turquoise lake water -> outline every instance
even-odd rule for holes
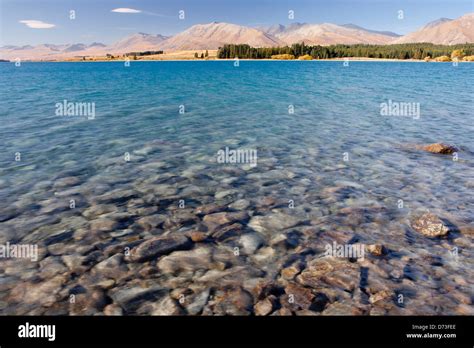
[[[149,141],[160,140],[176,143],[176,147],[161,156],[173,156],[189,150],[190,157],[183,159],[190,164],[206,164],[207,157],[215,157],[216,151],[225,147],[258,149],[260,161],[265,160],[267,150],[280,152],[283,167],[292,155],[318,147],[321,151],[314,163],[304,163],[316,172],[321,165],[339,163],[346,151],[356,165],[376,168],[385,164],[401,171],[409,171],[412,178],[423,173],[434,175],[433,169],[451,170],[456,190],[461,190],[462,182],[455,183],[457,174],[468,179],[466,169],[471,168],[474,145],[473,84],[474,70],[472,64],[439,64],[379,62],[352,62],[348,68],[340,62],[242,62],[235,68],[232,62],[133,62],[129,68],[122,63],[26,63],[17,68],[14,64],[1,64],[0,99],[2,149],[0,156],[2,175],[2,201],[15,199],[7,193],[24,184],[54,177],[60,171],[82,172],[92,174],[95,170],[93,163],[100,158],[117,156],[134,150]],[[401,154],[398,145],[431,143],[440,141],[459,145],[467,150],[460,157],[468,162],[461,165],[425,155],[405,162],[411,155]],[[95,103],[95,120],[83,116],[55,116],[55,104],[65,101]],[[420,103],[420,118],[380,115],[380,104],[388,101]],[[22,161],[14,162],[16,152],[21,152]],[[294,114],[289,114],[289,104],[294,106]],[[185,114],[179,114],[180,105],[184,106]]]
[[[351,232],[356,240],[366,243],[381,243],[392,250],[414,256],[426,253],[441,256],[451,273],[472,281],[474,277],[472,240],[458,235],[466,261],[454,265],[446,254],[456,242],[426,239],[410,230],[409,221],[413,214],[423,211],[434,212],[459,227],[472,226],[474,219],[474,64],[390,62],[351,62],[347,67],[341,62],[296,62],[241,61],[237,68],[232,61],[204,62],[132,62],[128,68],[121,62],[99,63],[25,63],[18,67],[11,63],[0,63],[0,215],[4,231],[2,239],[40,243],[46,237],[37,232],[39,228],[59,223],[74,230],[77,217],[95,203],[96,196],[115,190],[135,189],[139,199],[151,192],[168,201],[163,210],[183,198],[190,208],[213,203],[226,204],[247,201],[250,214],[271,214],[260,201],[269,197],[279,202],[273,208],[281,210],[290,199],[296,203],[293,214],[305,224],[322,218],[326,229]],[[226,147],[233,149],[257,149],[258,163],[254,168],[216,163],[216,152]],[[56,103],[71,102],[95,103],[95,117],[55,115]],[[380,104],[389,102],[419,103],[420,116],[382,116]],[[457,159],[417,150],[415,146],[437,142],[455,144],[460,150]],[[344,209],[365,209],[364,218],[356,223],[341,214]],[[421,289],[434,289],[432,280],[412,272]],[[134,204],[131,198],[116,203],[119,211]],[[77,201],[73,211],[60,208],[72,198]],[[420,264],[420,268],[428,275],[434,267]],[[134,229],[135,216],[122,227]],[[433,313],[426,307],[421,314]],[[455,313],[454,306],[444,313]],[[428,301],[419,297],[420,305]],[[153,185],[161,185],[157,193]]]

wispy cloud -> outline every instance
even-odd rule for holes
[[[38,20],[20,20],[19,22],[24,24],[30,28],[37,29],[49,29],[55,27],[55,24],[52,24],[48,23]]]
[[[143,11],[139,10],[130,8],[117,8],[112,10],[111,11],[111,12],[122,13],[133,13],[131,14],[140,13]]]
[[[148,11],[144,11],[136,9],[128,8],[117,8],[110,11],[112,12],[119,13],[123,13],[136,14],[138,13],[146,15],[162,17],[168,17],[172,18],[174,16],[169,16],[158,13]]]

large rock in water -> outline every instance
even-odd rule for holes
[[[280,212],[277,212],[263,216],[254,216],[247,225],[254,230],[265,235],[275,234],[275,231],[280,231],[296,226],[302,222],[298,217],[288,214]]]
[[[170,235],[168,236],[162,236],[154,238],[147,240],[133,249],[131,251],[130,260],[134,262],[141,262],[149,260],[161,255],[167,254],[175,250],[182,250],[187,249],[191,247],[192,243],[186,236],[182,235]]]
[[[459,151],[455,146],[447,144],[441,143],[435,143],[433,144],[425,145],[421,147],[424,150],[432,153],[443,154],[452,154]]]
[[[114,303],[120,305],[120,307],[132,312],[140,305],[144,302],[154,302],[158,299],[163,297],[168,293],[167,289],[160,286],[143,287],[135,284],[126,285],[125,286],[112,289],[109,293],[109,296],[113,299]]]
[[[308,262],[307,267],[296,277],[296,281],[303,286],[316,289],[322,286],[338,289],[341,291],[352,292],[358,287],[360,279],[360,268],[358,263],[352,263],[347,259],[331,257],[321,257]]]
[[[448,235],[449,229],[446,225],[440,218],[435,215],[431,213],[426,213],[414,219],[411,224],[414,230],[428,237],[436,237]]]
[[[249,215],[245,212],[219,212],[204,216],[203,222],[206,226],[210,232],[214,232],[223,227],[232,224],[240,222],[245,222],[249,219]]]
[[[255,315],[260,316],[265,316],[269,314],[273,311],[274,306],[272,301],[271,298],[266,298],[254,304],[254,311]],[[274,297],[275,296],[271,295],[272,296]]]
[[[173,274],[180,271],[188,271],[207,270],[213,268],[214,265],[211,261],[211,248],[200,247],[202,248],[196,248],[192,250],[186,251],[176,251],[160,259],[156,266],[164,273],[167,274]]]

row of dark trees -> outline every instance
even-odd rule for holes
[[[200,58],[203,59],[209,57],[208,49],[207,51],[206,49],[205,54],[203,53],[201,53]],[[199,58],[199,56],[197,52],[194,53],[194,58],[197,59]]]
[[[131,56],[143,56],[154,55],[163,54],[163,50],[158,50],[160,51],[151,51],[133,52],[129,52],[124,54],[124,56],[128,57]]]
[[[285,54],[289,54],[293,55],[297,58],[303,55],[309,55],[316,59],[340,58],[349,57],[383,58],[388,59],[423,59],[427,57],[435,58],[441,56],[450,56],[453,50],[463,50],[465,55],[474,55],[474,44],[444,45],[437,45],[429,43],[396,44],[390,45],[374,45],[358,44],[352,45],[310,46],[303,43],[298,43],[291,46],[278,47],[258,48],[252,47],[246,44],[226,44],[218,50],[217,57],[221,59],[232,59],[237,57],[240,59],[269,59],[274,55]]]

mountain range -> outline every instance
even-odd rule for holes
[[[403,36],[392,32],[371,30],[352,24],[339,25],[328,23],[319,24],[295,23],[285,26],[280,24],[268,27],[255,28],[233,24],[216,22],[195,25],[173,36],[154,35],[143,33],[139,33],[128,36],[110,45],[95,42],[89,45],[79,43],[59,45],[49,44],[18,46],[6,46],[0,47],[0,59],[45,60],[56,60],[80,56],[102,56],[106,54],[121,54],[129,52],[164,50],[168,51],[216,49],[225,44],[248,44],[255,47],[268,47],[286,45],[303,42],[310,45],[357,44],[394,44],[424,42],[448,45],[470,43],[474,43],[474,13],[470,13],[456,19],[442,18],[427,24],[418,30]]]
[[[442,18],[429,23],[422,28],[414,32],[396,39],[393,43],[427,42],[439,44],[449,45],[463,43],[474,43],[474,13],[470,13],[456,19]]]
[[[393,40],[393,36],[386,35],[350,24],[348,25],[337,25],[328,23],[316,24],[297,23],[287,27],[281,27],[276,31],[273,27],[271,31],[276,38],[285,45],[290,45],[299,42],[305,42],[305,44],[314,45],[352,44],[387,44]]]

